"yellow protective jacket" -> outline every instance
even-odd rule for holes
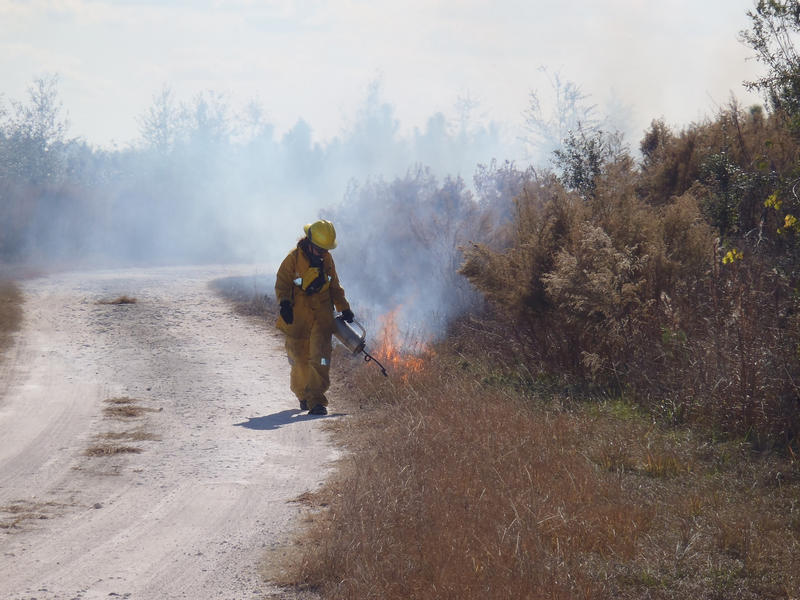
[[[323,311],[332,315],[333,307],[341,312],[350,308],[343,289],[340,284],[333,259],[330,253],[324,254],[322,258],[322,273],[326,281],[318,292],[309,295],[301,288],[303,279],[311,268],[311,261],[302,248],[304,239],[290,252],[279,267],[276,278],[275,293],[278,303],[288,299],[294,307],[295,321],[292,325],[287,325],[279,316],[276,326],[285,333],[305,335],[304,327],[295,327],[305,323],[298,323],[298,316],[301,322],[318,311]]]

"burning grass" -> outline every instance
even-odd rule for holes
[[[403,351],[404,341],[397,323],[398,308],[385,315],[381,320],[381,324],[375,355],[385,367],[397,374],[405,382],[411,374],[421,372],[426,362],[434,353],[428,344],[410,344],[417,350],[413,352]]]

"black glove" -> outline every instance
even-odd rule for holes
[[[341,316],[343,320],[349,323],[352,323],[354,319],[354,314],[349,308],[343,311],[342,310]]]
[[[293,322],[293,310],[291,302],[288,300],[283,300],[280,304],[280,316],[282,317],[286,324],[291,325]]]

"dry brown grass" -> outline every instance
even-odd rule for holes
[[[105,400],[110,405],[102,410],[106,417],[117,419],[129,419],[138,417],[148,412],[158,412],[162,409],[156,409],[142,406],[138,404],[136,399],[125,397],[118,397]]]
[[[121,431],[110,431],[95,435],[95,442],[84,451],[85,456],[96,457],[105,457],[123,454],[141,453],[143,449],[137,446],[127,445],[131,442],[159,441],[161,437],[141,427],[137,428]],[[158,412],[162,410],[146,407],[138,404],[139,400],[126,396],[109,398],[103,401],[109,405],[103,409],[103,414],[107,418],[123,422],[139,417],[148,412]]]
[[[16,284],[10,281],[6,281],[0,280],[0,356],[7,349],[11,341],[11,334],[19,329],[22,318],[22,295]]]
[[[45,520],[50,518],[66,505],[53,502],[44,502],[24,500],[17,500],[6,505],[0,507],[0,530],[8,533],[12,533],[23,529],[32,522],[40,520]]]
[[[142,428],[138,429],[114,432],[106,432],[95,436],[95,443],[85,450],[84,454],[93,457],[98,457],[111,456],[120,454],[141,453],[143,449],[135,446],[126,445],[125,442],[159,441],[161,437]]]
[[[141,453],[142,449],[137,447],[108,443],[101,443],[99,444],[95,444],[86,449],[85,455],[93,457],[100,457],[121,454]]]
[[[266,567],[270,577],[286,585],[319,591],[325,598],[788,598],[800,595],[800,578],[795,569],[800,543],[800,471],[796,463],[773,454],[755,455],[744,442],[716,444],[690,430],[662,429],[625,401],[582,402],[556,396],[544,400],[493,377],[475,360],[439,352],[423,373],[386,380],[363,368],[339,388],[352,400],[354,415],[335,426],[336,436],[351,450],[326,488],[309,498],[309,528],[292,553]]]

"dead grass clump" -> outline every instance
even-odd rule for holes
[[[142,449],[137,447],[107,443],[102,443],[90,446],[85,452],[85,455],[93,457],[97,457],[110,456],[120,454],[141,453]]]
[[[106,432],[95,436],[96,443],[89,447],[84,453],[88,456],[98,457],[122,454],[140,453],[144,450],[138,447],[127,445],[123,442],[159,441],[161,439],[158,435],[140,428],[136,429],[116,432]]]
[[[137,298],[123,295],[111,300],[104,300],[98,301],[98,304],[111,305],[118,305],[133,304],[137,303]]]
[[[49,519],[59,509],[65,505],[54,502],[43,502],[24,500],[18,500],[6,505],[0,507],[0,530],[10,533],[23,528],[25,524],[33,521]]]
[[[104,415],[109,418],[128,419],[138,417],[147,412],[158,412],[162,409],[157,409],[146,407],[136,404],[137,400],[127,397],[119,397],[104,400],[111,405],[103,409]]]

